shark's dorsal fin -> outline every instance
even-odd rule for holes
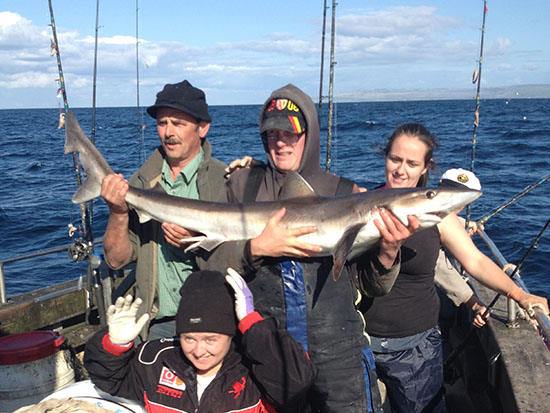
[[[346,261],[348,255],[359,232],[364,225],[365,224],[361,223],[352,226],[347,229],[339,240],[335,247],[333,254],[333,275],[334,281],[337,281],[342,271],[344,265]]]
[[[317,198],[319,197],[315,192],[308,182],[298,173],[294,171],[288,171],[286,175],[284,183],[279,193],[278,200],[285,200],[297,198]]]
[[[154,187],[151,188],[151,191],[159,193],[166,193],[166,192],[162,186],[159,182],[157,182]]]

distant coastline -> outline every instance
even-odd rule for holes
[[[456,100],[475,99],[477,87],[473,84],[471,88],[454,89],[448,88],[422,89],[377,89],[355,90],[346,92],[334,93],[334,100],[338,102],[358,102],[381,101],[399,101],[422,100]],[[482,83],[480,94],[480,99],[519,99],[550,98],[550,85],[520,85],[496,87],[483,87]]]
[[[348,91],[335,91],[334,96],[334,102],[339,103],[382,102],[415,101],[450,100],[468,100],[475,99],[476,93],[476,86],[473,84],[471,88],[451,89],[453,88],[415,89],[360,89]],[[480,100],[489,99],[550,99],[550,84],[519,85],[496,87],[484,87],[482,84],[480,95]],[[264,102],[258,102],[254,103],[226,104],[211,104],[212,107],[219,106],[233,106],[260,105]],[[42,107],[28,108],[11,108],[3,107],[0,103],[0,110],[21,109],[54,109],[54,107],[46,108]],[[124,106],[98,106],[98,108],[121,107],[136,107],[131,105]],[[310,95],[315,102],[319,99],[315,95]],[[75,107],[82,108],[80,105]],[[143,108],[148,105],[142,105]]]

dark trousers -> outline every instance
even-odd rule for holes
[[[441,413],[446,411],[444,397],[443,376],[442,341],[441,334],[435,328],[432,333],[428,336],[413,349],[384,353],[375,353],[376,369],[380,380],[386,385],[387,393],[393,411],[407,413],[435,412]]]

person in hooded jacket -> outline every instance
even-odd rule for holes
[[[200,250],[197,262],[200,268],[220,270],[229,265],[243,274],[254,296],[255,306],[261,313],[275,318],[306,350],[318,369],[318,373],[305,401],[295,406],[294,411],[336,412],[342,413],[378,411],[379,397],[375,379],[368,374],[374,370],[373,360],[361,315],[356,310],[356,301],[360,299],[357,282],[374,296],[384,294],[390,289],[399,270],[398,252],[402,241],[418,228],[416,217],[410,217],[409,227],[405,226],[388,211],[381,211],[382,223],[375,223],[383,236],[378,247],[361,256],[352,264],[346,263],[338,280],[333,280],[331,257],[317,257],[320,247],[303,241],[298,237],[316,231],[310,226],[286,229],[279,225],[286,212],[284,208],[272,216],[261,234],[254,239],[225,242],[209,253]],[[320,133],[315,106],[310,97],[293,85],[289,84],[273,92],[263,105],[260,114],[260,134],[267,158],[267,164],[238,170],[232,173],[217,199],[222,202],[257,202],[277,200],[289,171],[297,171],[319,196],[342,195],[360,191],[353,182],[326,172],[320,168]]]
[[[134,302],[129,294],[126,298],[120,297],[108,310],[108,331],[102,330],[95,334],[86,346],[84,362],[94,384],[111,395],[141,401],[150,413],[186,412],[207,413],[237,412],[246,413],[273,413],[282,409],[306,391],[315,377],[316,369],[304,350],[289,334],[277,328],[277,320],[264,318],[254,310],[253,297],[241,276],[229,267],[225,279],[222,273],[210,271],[196,271],[190,275],[180,290],[181,298],[176,315],[176,330],[179,337],[148,341],[135,348],[133,341],[149,318],[147,312],[136,321],[136,315],[142,302],[138,297]]]

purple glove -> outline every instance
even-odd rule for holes
[[[243,278],[232,268],[227,268],[228,273],[225,277],[226,280],[231,286],[235,292],[235,310],[237,317],[240,321],[245,318],[249,314],[254,312],[254,302],[252,294]]]

